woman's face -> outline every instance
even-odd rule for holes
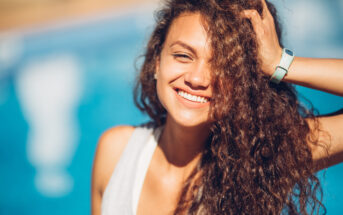
[[[198,13],[185,13],[175,19],[171,25],[161,53],[160,58],[156,64],[157,86],[157,91],[159,99],[162,104],[168,112],[168,117],[170,117],[177,123],[183,126],[188,127],[207,124],[210,122],[209,117],[209,111],[211,94],[210,65],[209,61],[211,57],[210,41],[202,23],[201,15]]]

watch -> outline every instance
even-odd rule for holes
[[[274,73],[271,77],[271,79],[270,81],[274,83],[279,84],[280,82],[284,77],[287,73],[290,66],[293,61],[294,57],[294,53],[291,50],[284,48],[282,54],[281,59],[279,64],[276,68]]]

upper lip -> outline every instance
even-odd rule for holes
[[[174,90],[178,91],[180,90],[192,95],[203,97],[207,99],[209,99],[212,97],[207,95],[206,95],[200,92],[195,91],[190,89],[187,89],[179,87],[174,87]]]

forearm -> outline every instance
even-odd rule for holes
[[[329,59],[311,58],[295,57],[293,62],[290,67],[287,75],[285,76],[284,81],[296,84],[315,89],[341,96],[343,96],[343,59]]]

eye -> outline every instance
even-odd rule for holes
[[[186,54],[180,53],[176,53],[172,54],[174,58],[182,62],[188,62],[193,60],[194,59],[190,56]]]

